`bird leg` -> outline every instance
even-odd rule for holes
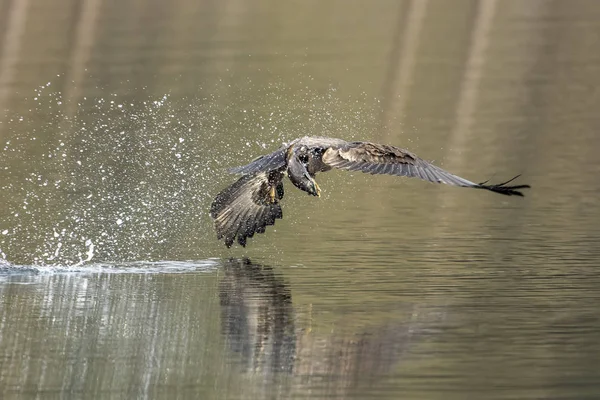
[[[269,199],[270,203],[275,203],[276,201],[276,190],[275,186],[271,186],[270,190],[269,191]]]

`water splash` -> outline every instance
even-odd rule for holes
[[[364,108],[364,99],[340,99],[334,88],[324,93],[317,93],[305,88],[294,88],[275,82],[256,86],[251,81],[237,87],[218,82],[211,87],[198,88],[198,95],[189,98],[163,94],[151,94],[144,88],[129,96],[113,93],[99,97],[87,96],[76,100],[63,98],[61,93],[52,82],[37,87],[33,97],[24,99],[26,112],[8,115],[0,128],[6,140],[0,147],[0,170],[6,178],[0,182],[0,202],[7,204],[0,212],[0,245],[12,261],[23,264],[48,265],[80,265],[91,260],[126,261],[143,259],[182,258],[181,248],[188,249],[186,255],[202,257],[215,256],[210,252],[217,246],[207,212],[212,197],[227,181],[225,167],[243,163],[298,136],[323,134],[351,138],[351,132],[362,133],[377,114]]]
[[[0,260],[0,280],[4,280],[26,276],[43,276],[59,274],[93,275],[102,274],[172,274],[196,272],[213,272],[220,264],[219,259],[207,259],[205,260],[173,261],[169,260],[159,261],[141,261],[117,263],[93,263],[69,265],[46,265],[42,266],[30,265],[16,265]]]

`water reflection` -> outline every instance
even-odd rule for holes
[[[415,360],[428,353],[424,343],[440,331],[439,324],[446,312],[443,308],[406,303],[382,304],[375,312],[357,300],[350,305],[354,308],[332,318],[330,307],[312,307],[301,288],[293,288],[282,266],[271,267],[242,258],[222,260],[174,261],[84,265],[77,267],[62,267],[5,265],[0,268],[0,367],[0,398],[30,391],[52,395],[76,393],[82,397],[96,397],[115,393],[136,398],[154,398],[156,393],[202,394],[209,399],[228,391],[228,397],[285,398],[309,391],[317,398],[337,394],[360,394],[361,388],[370,387],[394,376],[395,369],[407,359]],[[303,301],[293,301],[294,290]],[[413,352],[421,347],[420,356]]]
[[[224,275],[219,286],[222,332],[229,349],[240,357],[239,361],[245,371],[272,373],[282,371],[292,373],[296,352],[296,329],[290,289],[282,277],[274,273],[271,267],[253,263],[248,258],[227,260],[223,265]]]
[[[294,308],[290,286],[276,269],[244,259],[228,259],[223,265],[224,274],[219,284],[222,332],[227,348],[231,353],[230,361],[239,365],[244,372],[271,378],[265,381],[278,386],[277,393],[309,389],[323,396],[344,395],[364,387],[371,387],[392,373],[404,358],[410,357],[411,350],[426,338],[437,332],[435,325],[444,319],[447,311],[443,308],[429,307],[412,304],[396,304],[379,318],[365,318],[365,312],[349,313],[340,320],[324,323],[318,312],[309,306]],[[283,380],[281,372],[291,376]]]

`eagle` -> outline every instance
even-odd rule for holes
[[[523,196],[520,189],[530,188],[529,184],[508,185],[520,175],[499,184],[489,184],[488,181],[476,183],[450,173],[439,167],[422,159],[410,151],[394,146],[362,141],[346,141],[341,139],[325,137],[303,137],[284,144],[277,150],[269,154],[261,156],[246,165],[230,169],[231,173],[242,175],[239,179],[216,195],[210,209],[210,215],[214,222],[218,240],[223,239],[227,247],[231,247],[236,240],[243,247],[255,233],[264,233],[267,226],[275,224],[276,219],[284,218],[280,203],[284,195],[283,179],[286,174],[294,186],[310,195],[319,197],[322,191],[315,180],[316,173],[337,169],[375,174],[383,174],[419,178],[426,181],[468,188],[482,189],[508,196]]]

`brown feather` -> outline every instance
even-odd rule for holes
[[[483,189],[506,195],[523,196],[517,189],[529,188],[528,185],[507,186],[508,181],[501,184],[489,185],[485,182],[478,184],[450,173],[420,158],[410,151],[393,146],[366,142],[348,142],[343,145],[330,147],[323,153],[322,162],[326,165],[343,170],[358,171],[373,174],[383,174],[400,176],[415,177],[434,183],[442,183],[455,186]]]
[[[266,226],[274,224],[276,219],[282,218],[282,211],[279,202],[283,196],[282,183],[283,173],[279,171],[263,172],[253,175],[244,175],[234,183],[220,192],[212,203],[210,214],[214,221],[218,239],[225,239],[225,244],[229,247],[237,240],[240,245],[245,246],[247,237],[251,237],[256,233],[261,233],[265,231]],[[275,199],[271,199],[270,194],[271,188],[275,188],[276,194]]]

